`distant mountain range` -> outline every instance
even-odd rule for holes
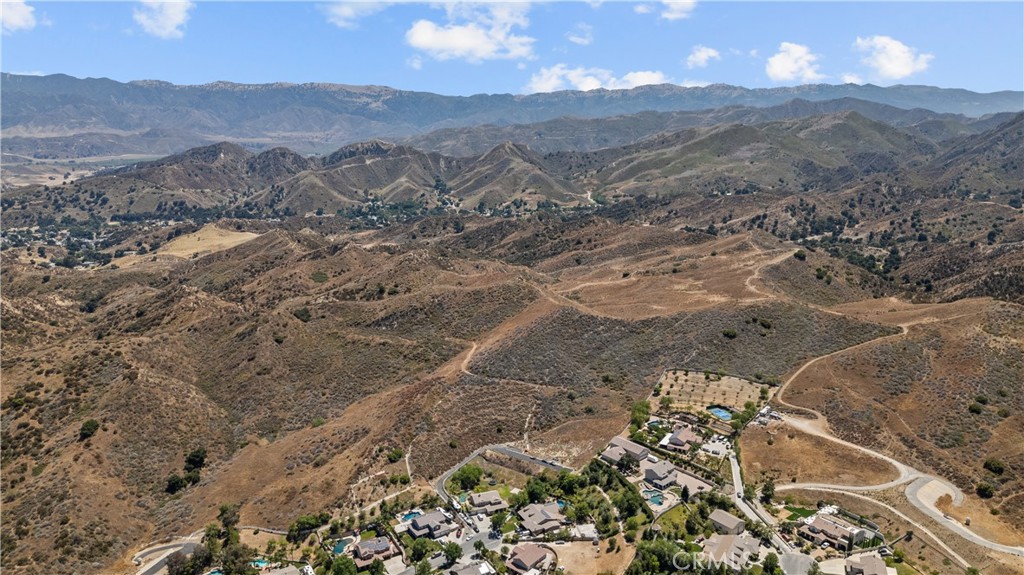
[[[240,217],[321,214],[385,204],[416,212],[452,208],[514,212],[544,204],[586,206],[640,196],[719,198],[734,195],[784,198],[800,192],[834,193],[863,185],[866,179],[934,190],[975,189],[1011,193],[1024,177],[1024,164],[1015,160],[1024,154],[1024,112],[982,133],[939,141],[868,118],[857,112],[848,111],[755,124],[727,123],[666,132],[632,144],[589,151],[561,151],[541,154],[520,143],[504,142],[479,155],[459,157],[376,140],[345,146],[326,156],[305,157],[282,146],[258,153],[228,142],[199,147],[152,162],[140,162],[55,186],[31,186],[7,193],[10,206],[4,215],[11,224],[32,225],[40,218],[85,217],[156,218],[188,215],[193,210],[221,209]]]
[[[974,118],[1024,110],[1024,92],[1010,91],[982,94],[964,90],[919,86],[829,85],[823,84],[755,90],[727,85],[688,88],[666,84],[619,90],[568,91],[527,95],[500,94],[459,97],[373,86],[353,86],[334,84],[275,84],[253,85],[220,82],[198,86],[181,86],[159,81],[119,82],[107,79],[78,79],[65,75],[27,76],[4,73],[0,85],[0,122],[5,130],[1,148],[5,154],[42,158],[68,158],[128,154],[165,155],[196,146],[227,140],[258,150],[284,145],[302,153],[326,152],[342,145],[373,138],[402,139],[435,131],[488,124],[498,127],[545,122],[560,118],[590,119],[634,115],[644,112],[673,113],[667,126],[674,129],[731,121],[762,121],[852,109],[876,120],[897,113],[892,110],[914,110],[905,117],[937,122],[939,131],[952,114]],[[603,144],[600,134],[591,141],[569,142],[564,150],[626,144],[629,136],[610,136]],[[696,119],[680,112],[725,108],[717,118]],[[832,108],[800,113],[799,108],[813,108],[815,103],[839,100]],[[643,117],[619,122],[627,126],[644,121]],[[530,146],[547,152],[555,149],[530,142]],[[481,152],[480,146],[461,150]],[[872,104],[886,106],[868,111]],[[506,139],[527,143],[520,137]],[[775,108],[757,113],[757,108]],[[664,119],[654,116],[655,125]]]

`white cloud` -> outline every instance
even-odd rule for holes
[[[669,20],[677,20],[689,18],[697,4],[697,0],[666,0],[662,2],[663,8],[660,16],[664,19]]]
[[[422,58],[418,55],[413,55],[412,57],[408,58],[406,62],[409,67],[415,70],[421,70],[422,68],[423,62]]]
[[[759,56],[759,51],[756,49],[751,49],[748,53],[750,57],[754,58],[758,58]]]
[[[686,64],[689,69],[700,68],[708,67],[707,66],[711,60],[721,60],[721,54],[715,49],[701,45],[695,45],[692,49],[690,54],[686,60]]]
[[[653,11],[653,9],[650,5],[646,4],[636,4],[633,9],[635,13],[640,14],[647,14]]]
[[[872,69],[882,79],[898,80],[927,69],[934,56],[930,54],[919,54],[915,48],[910,47],[891,37],[882,35],[877,35],[866,38],[857,38],[853,46],[858,50],[869,53],[861,62]]]
[[[388,7],[389,3],[385,2],[381,2],[361,1],[357,2],[349,1],[338,1],[322,6],[322,10],[325,12],[328,22],[340,28],[349,29],[357,27],[358,21],[363,18],[379,12]]]
[[[598,68],[570,68],[564,64],[558,64],[551,67],[546,67],[531,76],[530,80],[525,89],[529,93],[548,92],[570,89],[587,91],[601,88],[610,89],[628,89],[643,85],[662,84],[670,81],[661,71],[635,71],[627,73],[620,77],[615,77],[610,70]]]
[[[133,12],[133,17],[136,23],[148,34],[165,39],[181,39],[184,35],[183,27],[190,17],[190,11],[196,6],[193,2],[185,0],[140,0],[139,5]]]
[[[28,5],[22,0],[4,0],[0,6],[0,26],[5,33],[9,33],[21,30],[31,30],[38,24],[34,12],[34,8]]]
[[[585,46],[590,45],[593,41],[593,28],[591,25],[584,23],[578,23],[572,30],[566,33],[566,38],[571,42],[578,45]]]
[[[819,56],[812,53],[807,46],[788,42],[782,42],[779,47],[779,51],[767,60],[765,71],[771,80],[778,82],[798,80],[802,82],[810,82],[820,80],[825,77],[819,71],[819,67],[817,63]]]
[[[31,76],[43,76],[47,75],[46,73],[41,71],[35,70],[28,71],[15,71],[10,73],[14,75]]]
[[[863,84],[862,78],[858,75],[854,73],[844,73],[842,76],[842,83],[859,84]]]
[[[513,33],[514,28],[526,28],[530,22],[526,16],[530,7],[528,3],[482,4],[451,3],[445,6],[448,13],[448,22],[443,25],[424,19],[416,21],[406,33],[406,40],[409,45],[437,60],[459,59],[474,63],[495,59],[530,59],[534,57],[533,49],[534,37]]]

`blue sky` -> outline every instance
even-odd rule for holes
[[[381,2],[221,2],[217,1],[53,2],[2,0],[1,70],[18,73],[64,73],[79,77],[108,77],[116,80],[159,79],[181,84],[198,84],[221,80],[249,83],[284,81],[382,85],[447,94],[522,93],[568,89],[615,88],[665,82],[687,85],[726,83],[754,88],[815,83],[925,84],[986,92],[1024,89],[1024,2],[716,2],[712,1],[447,3]]]

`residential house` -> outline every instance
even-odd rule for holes
[[[675,466],[671,463],[665,460],[661,460],[655,463],[646,464],[642,465],[644,480],[648,483],[659,489],[664,490],[677,483],[676,477],[678,472]]]
[[[376,559],[385,560],[400,553],[396,546],[392,543],[388,537],[375,537],[361,541],[354,546],[353,551],[354,559],[357,567],[361,569],[369,565]]]
[[[703,553],[705,560],[719,565],[724,564],[732,570],[737,572],[751,561],[756,561],[759,555],[760,547],[758,540],[747,534],[731,535],[713,534],[704,544]]]
[[[309,565],[307,564],[302,567],[300,571],[301,575],[315,575],[313,568]]]
[[[469,496],[468,501],[473,512],[478,513],[483,513],[487,515],[493,515],[494,513],[508,509],[508,506],[497,491],[492,490],[481,493],[474,493]]]
[[[745,521],[721,509],[715,509],[711,514],[709,518],[714,528],[718,533],[736,535],[742,533],[745,529]]]
[[[646,448],[627,439],[619,437],[615,437],[609,443],[608,447],[601,453],[600,457],[610,464],[615,465],[627,454],[631,456],[635,461],[639,462],[644,460],[650,455],[650,451]]]
[[[518,513],[520,520],[520,525],[529,532],[534,535],[538,535],[558,529],[567,521],[557,503],[552,502],[543,504],[537,503],[528,505],[522,508]]]
[[[448,534],[454,530],[455,526],[445,514],[438,510],[413,518],[408,528],[408,532],[415,538],[428,537],[432,539],[436,539]]]
[[[450,571],[450,575],[495,575],[496,571],[488,562],[479,562],[473,564],[461,566]]]
[[[510,571],[519,575],[534,575],[539,573],[548,567],[550,554],[547,549],[539,545],[528,543],[514,547],[506,563],[506,565]]]
[[[850,551],[858,544],[867,539],[869,534],[867,530],[857,527],[834,515],[819,513],[809,522],[799,528],[798,533],[801,537],[810,541],[819,546],[830,546],[842,551]]]
[[[683,425],[672,433],[669,437],[668,446],[669,448],[686,451],[693,445],[699,445],[703,442],[701,437],[688,425]]]
[[[890,571],[883,558],[877,554],[871,553],[847,558],[845,565],[845,575],[888,575]]]

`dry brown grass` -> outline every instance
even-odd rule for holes
[[[591,575],[607,572],[618,575],[624,573],[635,554],[635,548],[625,542],[621,534],[616,536],[618,545],[615,552],[608,552],[606,543],[596,546],[589,542],[575,542],[551,546],[557,553],[559,566],[564,567],[567,575]]]
[[[766,427],[748,426],[740,437],[741,461],[745,477],[752,481],[764,476],[771,476],[778,484],[791,483],[825,483],[843,485],[878,485],[897,478],[899,472],[888,463],[864,453],[794,429],[784,424],[772,424]]]
[[[703,372],[679,370],[674,369],[665,372],[660,381],[663,396],[670,397],[673,401],[673,409],[690,411],[696,413],[704,412],[707,407],[714,405],[728,406],[741,412],[747,402],[758,403],[761,386],[744,379],[728,376],[720,376],[713,374],[706,377]]]

